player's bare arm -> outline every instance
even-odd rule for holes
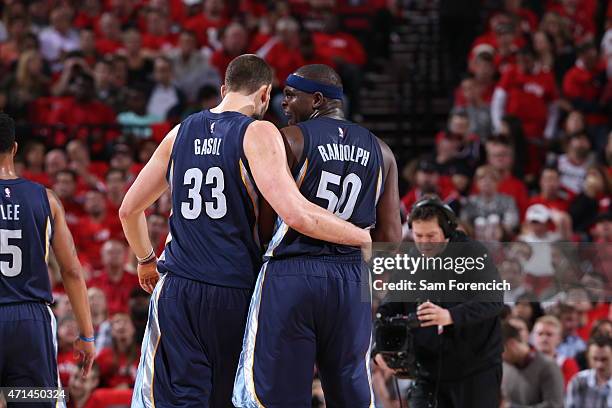
[[[173,145],[177,135],[179,126],[178,125],[169,132],[136,179],[126,194],[119,211],[119,215],[126,238],[131,248],[139,260],[138,273],[141,287],[151,294],[159,278],[156,267],[156,260],[152,244],[151,244],[146,223],[145,210],[157,200],[169,187],[166,178],[166,172],[168,167]],[[147,262],[139,262],[143,259]]]
[[[93,339],[94,333],[86,284],[82,273],[82,269],[78,259],[72,235],[67,225],[64,210],[59,199],[52,190],[47,189],[47,193],[53,218],[53,237],[51,243],[55,256],[59,265],[64,287],[72,306],[81,336]],[[88,375],[95,356],[95,347],[93,342],[87,342],[77,339],[74,344],[74,350],[79,353],[83,363],[83,376]]]
[[[386,143],[377,138],[383,157],[385,178],[384,189],[377,205],[376,224],[375,228],[372,232],[372,240],[378,242],[388,242],[397,243],[401,242],[402,235],[401,226],[400,203],[398,183],[398,171],[396,161],[393,153]]]
[[[288,167],[285,146],[281,134],[273,124],[265,121],[256,121],[249,126],[246,132],[243,143],[244,151],[249,163],[255,182],[262,194],[276,212],[289,227],[305,235],[318,239],[339,244],[357,246],[371,242],[371,238],[369,232],[340,219],[326,210],[309,201],[300,193]]]

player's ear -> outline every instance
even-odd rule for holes
[[[225,98],[227,92],[227,88],[224,83],[223,85],[222,83],[221,88],[221,97],[224,98]]]
[[[18,143],[16,142],[15,141],[13,147],[12,152],[12,156],[15,157],[17,153],[18,149]]]
[[[271,92],[271,85],[262,85],[257,92],[259,94],[260,102],[264,105],[269,101]]]
[[[313,95],[313,100],[312,105],[313,103],[313,108],[316,110],[321,108],[324,102],[324,98],[325,99],[321,92],[315,92]]]

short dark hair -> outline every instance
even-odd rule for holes
[[[515,327],[506,321],[502,323],[502,335],[503,341],[505,344],[508,340],[513,339],[518,341],[522,341],[520,333],[520,331]]]
[[[612,348],[612,339],[610,336],[602,335],[598,335],[589,339],[588,344],[589,349],[591,345],[595,345],[599,347],[608,347]]]
[[[0,113],[0,154],[2,154],[10,152],[14,145],[15,141],[15,124],[13,119],[8,115],[4,113]]]
[[[263,86],[272,85],[273,76],[271,67],[261,58],[253,54],[246,54],[234,58],[230,63],[226,71],[224,84],[229,91],[251,94]]]
[[[105,179],[108,179],[108,177],[115,173],[120,174],[121,178],[124,180],[126,179],[126,175],[127,176],[125,171],[121,169],[113,167],[112,167],[106,172],[105,177]]]
[[[73,180],[75,183],[77,180],[78,176],[76,172],[70,169],[64,169],[59,171],[58,171],[55,177],[56,181],[61,175],[66,175],[70,176]]]
[[[310,64],[300,67],[296,72],[296,74],[304,78],[321,83],[326,85],[330,85],[338,87],[342,89],[342,82],[341,78],[337,72],[331,67],[327,65],[323,64]]]

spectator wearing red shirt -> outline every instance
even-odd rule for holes
[[[491,113],[493,125],[496,131],[500,131],[502,118],[506,114],[518,117],[522,122],[524,134],[528,142],[528,159],[526,173],[533,175],[538,174],[546,152],[542,145],[542,138],[551,139],[555,136],[558,117],[558,111],[556,101],[558,97],[554,76],[550,71],[546,71],[535,65],[535,55],[532,49],[525,47],[520,52],[517,65],[510,67],[503,75],[495,90],[491,107]]]
[[[25,168],[22,173],[22,177],[41,184],[47,187],[51,185],[48,174],[45,171],[45,145],[41,141],[33,140],[26,144],[23,155],[24,157]]]
[[[76,199],[77,185],[77,174],[70,170],[65,169],[58,171],[54,179],[53,190],[59,198],[65,211],[66,221],[72,233],[76,238],[79,234],[78,226],[79,220],[84,214],[83,205]]]
[[[199,44],[201,47],[213,45],[218,41],[218,31],[230,22],[224,17],[224,2],[220,0],[204,0],[202,12],[194,16],[187,19],[184,24],[185,29],[195,32],[198,38]]]
[[[570,192],[561,187],[560,176],[559,170],[555,167],[545,167],[541,173],[539,183],[540,193],[530,198],[529,203],[529,207],[533,204],[542,204],[551,209],[563,212],[567,212],[572,196]]]
[[[490,138],[486,143],[485,147],[486,149],[487,163],[494,167],[500,175],[500,180],[498,186],[498,192],[509,195],[514,198],[522,218],[527,207],[528,201],[528,194],[527,189],[524,183],[512,175],[512,171],[514,158],[514,154],[512,146],[510,142],[507,138],[499,137],[497,138]]]
[[[102,55],[105,55],[114,53],[122,47],[122,35],[120,23],[118,19],[114,14],[107,12],[102,15],[99,20],[99,30],[98,37],[95,42],[97,52]]]
[[[124,171],[116,168],[110,168],[106,174],[105,179],[105,187],[108,209],[111,214],[117,214],[127,190],[126,175]]]
[[[89,375],[85,377],[82,376],[81,367],[78,367],[72,374],[68,382],[66,383],[62,382],[62,386],[68,391],[69,397],[67,404],[67,408],[93,408],[89,402],[93,393],[94,393],[100,382],[100,369],[97,363],[94,362],[91,368]]]
[[[63,135],[56,136],[56,143],[65,144],[69,138],[74,137],[86,140],[90,143],[90,151],[95,154],[101,154],[107,143],[116,137],[116,131],[107,129],[108,125],[115,124],[116,113],[110,107],[95,99],[95,83],[91,76],[83,74],[76,77],[70,88],[73,97],[69,99],[52,114],[53,122],[68,127]]]
[[[122,313],[117,313],[111,317],[111,325],[112,347],[106,348],[101,351],[96,360],[100,368],[100,381],[102,385],[108,388],[132,388],[135,382],[139,359],[140,352],[140,348],[135,341],[135,328],[128,314]]]
[[[606,66],[604,62],[600,63],[597,50],[593,42],[588,42],[578,47],[578,58],[574,66],[565,75],[563,82],[563,93],[570,101],[574,109],[584,113],[587,124],[592,128],[596,126],[595,133],[596,148],[600,148],[605,145],[607,133],[607,126],[611,110],[609,106],[612,100],[605,100],[604,92],[606,85]]]
[[[139,285],[138,276],[125,271],[126,253],[126,247],[124,243],[115,239],[111,239],[104,242],[100,254],[101,254],[103,270],[100,276],[91,279],[88,283],[88,287],[96,287],[102,290],[106,297],[108,308],[108,314],[111,316],[117,313],[128,313],[128,303],[131,291]]]
[[[79,334],[78,326],[74,316],[70,314],[60,319],[57,326],[58,354],[58,368],[61,384],[65,384],[67,385],[73,373],[77,371],[78,358],[74,356],[73,343]]]
[[[112,155],[110,161],[110,167],[124,171],[126,175],[126,182],[131,185],[144,165],[143,164],[134,162],[134,155],[129,145],[123,143],[119,143],[114,146]]]
[[[587,0],[562,0],[551,4],[547,8],[548,11],[555,12],[567,21],[569,27],[573,27],[573,34],[576,41],[586,38],[593,38],[596,30],[595,19],[595,12],[597,8],[597,1]]]
[[[178,40],[178,36],[170,32],[169,25],[168,16],[164,14],[158,9],[152,8],[147,13],[147,27],[146,31],[142,36],[142,44],[143,48],[154,51],[166,51],[176,46]]]
[[[458,193],[453,189],[451,184],[440,184],[440,176],[438,166],[434,161],[427,158],[423,158],[418,160],[415,178],[415,185],[408,193],[403,196],[401,200],[402,208],[405,214],[411,211],[414,204],[425,195],[437,195],[445,203],[450,204],[458,198]]]
[[[469,60],[468,68],[474,79],[475,85],[484,103],[488,106],[490,105],[495,87],[495,77],[496,71],[493,58],[493,54],[490,52],[484,51],[478,53]],[[467,106],[468,102],[461,86],[460,86],[455,90],[454,101],[455,106],[460,107]]]
[[[516,63],[516,55],[520,45],[523,44],[519,41],[517,45],[516,27],[511,23],[500,23],[495,25],[494,30],[494,36],[489,35],[489,38],[477,39],[473,48],[471,54],[475,55],[481,52],[491,52],[494,56],[493,60],[497,71],[503,74],[512,65]]]
[[[340,23],[337,16],[332,13],[326,13],[324,21],[323,31],[313,32],[313,39],[315,47],[321,56],[334,62],[336,68],[342,79],[343,88],[349,100],[349,116],[353,116],[360,113],[360,108],[359,104],[360,100],[359,93],[361,87],[362,77],[362,68],[366,62],[366,53],[361,43],[352,35],[340,30]]]
[[[240,23],[234,22],[229,25],[224,29],[221,41],[222,47],[214,52],[211,58],[211,63],[218,71],[222,78],[225,78],[225,73],[230,62],[236,57],[245,53],[248,45],[248,34],[245,28]]]
[[[257,51],[257,55],[263,58],[274,69],[275,75],[275,80],[273,84],[276,87],[283,87],[287,77],[303,65],[304,61],[300,48],[301,43],[300,38],[300,28],[298,22],[294,19],[290,17],[283,17],[276,22],[276,36],[272,38]]]
[[[104,243],[110,239],[123,240],[123,234],[120,222],[117,213],[110,213],[107,208],[106,196],[100,191],[96,190],[92,190],[85,193],[84,209],[86,214],[79,219],[77,245],[80,251],[79,255],[83,257],[83,263],[89,266],[94,270],[100,269],[103,265],[100,259],[100,251]],[[109,309],[111,313],[114,311],[109,298]]]
[[[561,342],[562,325],[558,318],[550,315],[539,317],[536,322],[533,329],[534,348],[545,355],[556,361],[562,371],[564,379],[564,386],[566,387],[573,376],[579,372],[580,370],[574,358],[561,356],[557,356],[557,348]]]
[[[157,255],[160,256],[163,251],[165,247],[165,243],[168,233],[168,221],[162,214],[153,213],[147,216],[147,225],[149,233],[149,237]]]
[[[68,161],[66,153],[60,149],[53,149],[48,152],[45,157],[45,171],[47,174],[51,183],[54,183],[56,176],[60,171],[68,169]]]
[[[66,147],[69,160],[69,166],[71,170],[75,171],[81,180],[87,185],[88,189],[102,189],[103,187],[102,180],[108,167],[107,163],[101,161],[93,162],[91,161],[89,151],[85,143],[81,139],[76,139],[69,142]]]

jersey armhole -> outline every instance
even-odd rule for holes
[[[55,219],[52,212],[48,194],[47,188],[41,185],[41,189],[43,197],[43,205],[47,214],[46,220],[49,222],[49,228],[51,229],[50,233],[46,231],[47,236],[48,234],[49,243],[51,243],[53,238],[54,232],[54,225]],[[45,225],[45,230],[47,227]]]
[[[311,147],[311,140],[310,135],[306,127],[301,123],[297,123],[296,125],[300,130],[302,134],[303,138],[303,145],[302,156],[296,165],[291,171],[293,176],[296,180],[296,181],[306,162],[308,158],[307,156],[310,151]]]

